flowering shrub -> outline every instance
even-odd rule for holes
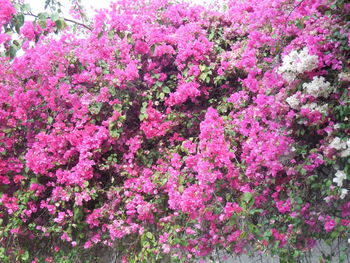
[[[319,240],[329,241],[350,239],[350,201],[348,193],[350,174],[350,101],[349,97],[350,5],[344,1],[312,0],[228,1],[224,10],[162,0],[143,1],[122,0],[98,12],[91,26],[81,27],[79,35],[67,29],[57,38],[52,35],[64,22],[41,17],[38,23],[20,23],[18,32],[24,54],[16,57],[13,52],[2,54],[0,66],[0,258],[1,262],[79,262],[86,251],[103,246],[114,247],[121,262],[155,262],[170,256],[174,262],[191,262],[210,255],[218,248],[232,254],[269,252],[280,257],[283,262],[296,262],[303,253],[313,248]],[[0,0],[0,43],[6,50],[13,41],[7,30],[13,21],[21,17],[8,0]],[[345,254],[336,254],[342,262]]]

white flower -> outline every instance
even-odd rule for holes
[[[331,201],[331,198],[332,197],[328,196],[324,198],[325,202],[328,203]]]
[[[326,114],[328,109],[328,104],[321,105],[321,106],[314,102],[306,104],[301,107],[303,109],[307,109],[311,111],[315,111],[316,110],[320,112],[321,113]]]
[[[333,182],[337,184],[339,186],[337,187],[342,187],[343,183],[343,180],[339,179],[341,178],[336,177],[334,179],[333,177]]]
[[[292,72],[281,72],[279,71],[278,73],[282,74],[283,78],[289,83],[293,82],[296,79],[297,75],[296,73]]]
[[[336,177],[341,178],[342,178],[342,180],[346,179],[346,175],[344,171],[342,171],[338,170],[335,175]]]
[[[314,103],[309,103],[305,105],[302,106],[303,109],[307,109],[311,111],[317,111],[321,113],[322,114],[326,115],[328,111],[328,104],[320,105],[316,104],[318,103],[312,102]]]
[[[347,194],[348,194],[348,190],[344,188],[342,188],[341,191],[340,198],[343,199],[344,199]]]
[[[327,98],[329,95],[333,90],[330,83],[326,81],[324,77],[320,76],[322,77],[315,76],[312,81],[312,82],[303,84],[303,87],[306,93],[311,95],[315,97],[322,97]]]
[[[346,144],[347,148],[341,152],[340,156],[343,157],[345,157],[350,156],[350,140],[349,138],[346,142]]]
[[[300,74],[311,71],[317,68],[318,66],[318,57],[315,55],[310,55],[307,47],[304,47],[302,51],[299,54],[298,59],[300,59],[296,61],[297,69],[297,70]]]
[[[335,129],[339,129],[340,128],[340,124],[338,123],[336,124],[335,124],[333,128]]]
[[[277,72],[282,75],[285,80],[290,83],[290,82],[294,81],[298,74],[302,74],[302,73],[311,71],[317,68],[318,64],[318,57],[315,55],[310,55],[307,47],[305,47],[300,51],[299,52],[295,50],[292,51],[287,55],[283,57],[282,65],[278,68]]]
[[[344,82],[349,82],[350,80],[350,73],[348,72],[341,72],[338,76],[339,81]]]
[[[309,109],[311,111],[315,110],[317,106],[317,103],[311,102],[313,103],[309,103],[302,106],[303,109]]]
[[[346,157],[350,156],[350,147],[345,150],[341,152],[340,156],[342,157]]]
[[[347,143],[343,141],[338,137],[335,137],[332,141],[329,146],[332,148],[337,150],[346,149]]]
[[[286,101],[290,106],[291,108],[295,109],[299,109],[300,107],[300,102],[298,98],[298,96],[299,95],[295,94],[291,96],[286,99]]]
[[[334,177],[333,182],[337,184],[339,186],[337,187],[342,187],[343,185],[343,180],[347,179],[346,178],[346,175],[344,171],[342,171],[338,170],[335,175],[335,179]]]
[[[318,106],[314,109],[325,115],[327,115],[328,108],[328,104],[323,104],[325,105]]]
[[[350,139],[345,140],[341,140],[339,137],[335,137],[329,145],[330,147],[339,151],[341,151],[340,154],[341,157],[345,157],[350,156]]]

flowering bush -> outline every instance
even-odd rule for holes
[[[16,57],[13,52],[3,52],[0,65],[0,258],[1,262],[78,262],[91,248],[105,246],[114,247],[122,262],[156,262],[170,256],[174,262],[191,262],[210,255],[218,248],[232,254],[269,252],[280,257],[283,262],[295,262],[318,241],[347,240],[350,236],[350,201],[348,193],[350,175],[350,101],[349,97],[350,5],[344,1],[312,0],[227,1],[226,8],[211,8],[163,0],[141,1],[122,0],[98,12],[91,26],[80,27],[80,35],[67,29],[57,38],[51,34],[62,28],[62,19],[40,18],[40,23],[20,23],[18,32],[24,54]],[[19,17],[9,0],[0,0],[0,43],[6,50],[13,41],[7,31],[14,19]],[[344,260],[344,254],[339,253],[339,261]]]

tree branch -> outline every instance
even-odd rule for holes
[[[83,27],[89,30],[90,31],[92,31],[92,28],[84,24],[77,21],[72,20],[67,18],[63,18],[64,21],[72,23]],[[36,15],[32,13],[23,13],[23,15],[31,16],[37,18],[38,18],[38,15]]]

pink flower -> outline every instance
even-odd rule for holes
[[[230,217],[234,214],[232,213],[241,213],[242,209],[238,204],[234,202],[235,203],[227,202],[225,208],[224,207],[224,212],[226,216],[226,217]]]
[[[135,43],[135,49],[137,53],[142,54],[147,54],[149,51],[149,46],[144,42],[140,40],[137,40]]]
[[[324,226],[324,227],[326,231],[326,232],[330,232],[331,231],[335,228],[336,224],[335,220],[331,219],[327,221],[326,222]]]
[[[61,241],[62,240],[69,242],[71,241],[71,239],[66,232],[64,232],[61,237]]]
[[[91,239],[92,242],[96,244],[97,243],[101,241],[101,235],[98,233],[94,235]]]
[[[0,0],[0,4],[1,8],[0,9],[0,28],[10,20],[12,15],[16,13],[16,11],[11,2],[12,1],[6,0]],[[3,29],[0,29],[0,33],[1,31]]]
[[[227,237],[227,241],[230,242],[230,243],[238,240],[242,232],[243,231],[237,230],[235,231]]]
[[[11,229],[10,232],[13,234],[19,234],[20,232],[20,228],[13,228],[15,229]]]
[[[160,243],[166,243],[167,242],[170,235],[167,233],[163,233],[165,234],[160,235],[159,240]]]
[[[163,252],[166,254],[168,254],[170,251],[170,246],[167,244],[163,244],[162,247]]]
[[[91,241],[87,241],[86,243],[85,241],[84,248],[85,249],[90,249],[88,248],[92,247],[92,242]]]
[[[24,179],[25,179],[25,177],[21,175],[15,175],[13,180],[15,183],[19,183],[20,182]]]
[[[7,34],[3,33],[2,34],[0,30],[0,45],[10,40],[11,38],[11,36]]]
[[[290,204],[290,199],[286,200],[288,201],[279,200],[281,201],[276,201],[276,206],[280,213],[284,214],[288,212],[290,212],[290,208],[291,202]]]
[[[33,22],[29,21],[25,22],[25,23],[21,29],[21,34],[29,40],[33,40],[35,38],[36,34],[33,24]]]

